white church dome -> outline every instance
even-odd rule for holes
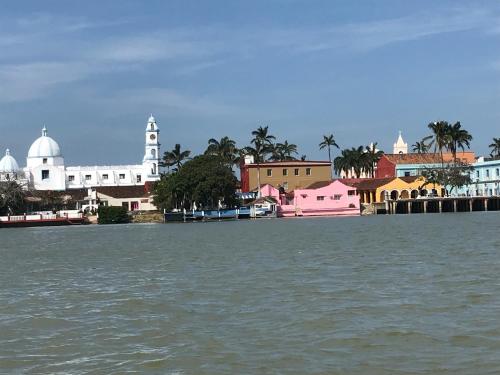
[[[10,154],[9,148],[8,150],[7,148],[5,156],[0,160],[0,173],[16,173],[19,171],[19,167],[17,162]]]
[[[53,157],[61,157],[61,152],[59,146],[56,141],[54,141],[51,137],[47,136],[47,129],[44,127],[42,130],[42,136],[37,139],[31,146],[28,153],[28,158]]]

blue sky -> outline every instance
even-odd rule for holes
[[[428,134],[426,124],[435,120],[459,121],[474,135],[473,148],[477,153],[487,153],[491,137],[500,137],[500,3],[496,1],[370,1],[303,0],[241,1],[66,1],[34,1],[3,2],[0,14],[0,148],[9,148],[22,165],[31,143],[45,123],[51,136],[59,142],[68,165],[141,162],[143,152],[143,132],[147,118],[152,112],[160,125],[163,151],[178,143],[196,153],[204,151],[208,138],[228,135],[242,145],[249,143],[251,130],[266,124],[277,138],[298,144],[300,153],[313,160],[327,157],[317,146],[324,134],[333,133],[342,148],[377,142],[389,153],[400,129],[410,145]]]

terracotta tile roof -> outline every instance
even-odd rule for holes
[[[403,176],[398,178],[408,183],[412,183],[417,180],[423,177],[421,176]]]
[[[386,178],[354,179],[345,179],[339,180],[349,186],[355,187],[359,190],[375,190],[380,187],[394,180],[394,177],[390,177]]]
[[[333,182],[331,181],[317,181],[306,187],[305,189],[317,189],[325,187],[331,184]]]
[[[114,198],[136,198],[145,197],[149,196],[149,192],[146,190],[147,186],[140,185],[138,186],[120,186],[98,187],[94,188],[98,194],[102,194]]]
[[[273,167],[291,167],[296,166],[296,167],[319,166],[331,166],[331,161],[307,161],[295,160],[293,161],[280,161],[276,162],[268,161],[262,163],[242,164],[241,167],[245,167],[256,168],[259,166],[260,168]]]
[[[436,164],[441,163],[441,155],[438,153],[428,153],[424,154],[412,153],[406,154],[384,154],[383,158],[384,156],[390,161],[395,164]],[[457,159],[469,163],[473,163],[475,160],[475,153],[471,151],[461,152],[457,153]],[[451,153],[443,153],[443,158],[445,162],[449,162],[453,160],[453,157]]]

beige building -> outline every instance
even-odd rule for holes
[[[323,181],[332,181],[331,161],[285,161],[283,162],[276,162],[252,163],[246,162],[240,166],[241,178],[241,186],[242,192],[248,192],[257,190],[259,181],[259,170],[260,172],[260,185],[269,184],[277,188],[281,187],[286,191],[292,191],[296,189],[305,188],[315,183]]]

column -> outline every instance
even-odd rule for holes
[[[423,203],[423,212],[426,213],[427,213],[427,201],[424,200]]]
[[[469,211],[472,212],[473,210],[473,199],[470,199],[468,203],[469,203]]]
[[[439,208],[439,213],[442,213],[442,205],[443,201],[441,200],[440,199],[438,204]]]
[[[457,200],[455,199],[453,199],[453,209],[456,214],[457,211]]]
[[[487,212],[488,210],[488,199],[487,197],[484,201],[484,205],[485,209],[484,211]]]
[[[408,214],[411,214],[411,201],[408,201],[407,204]]]

